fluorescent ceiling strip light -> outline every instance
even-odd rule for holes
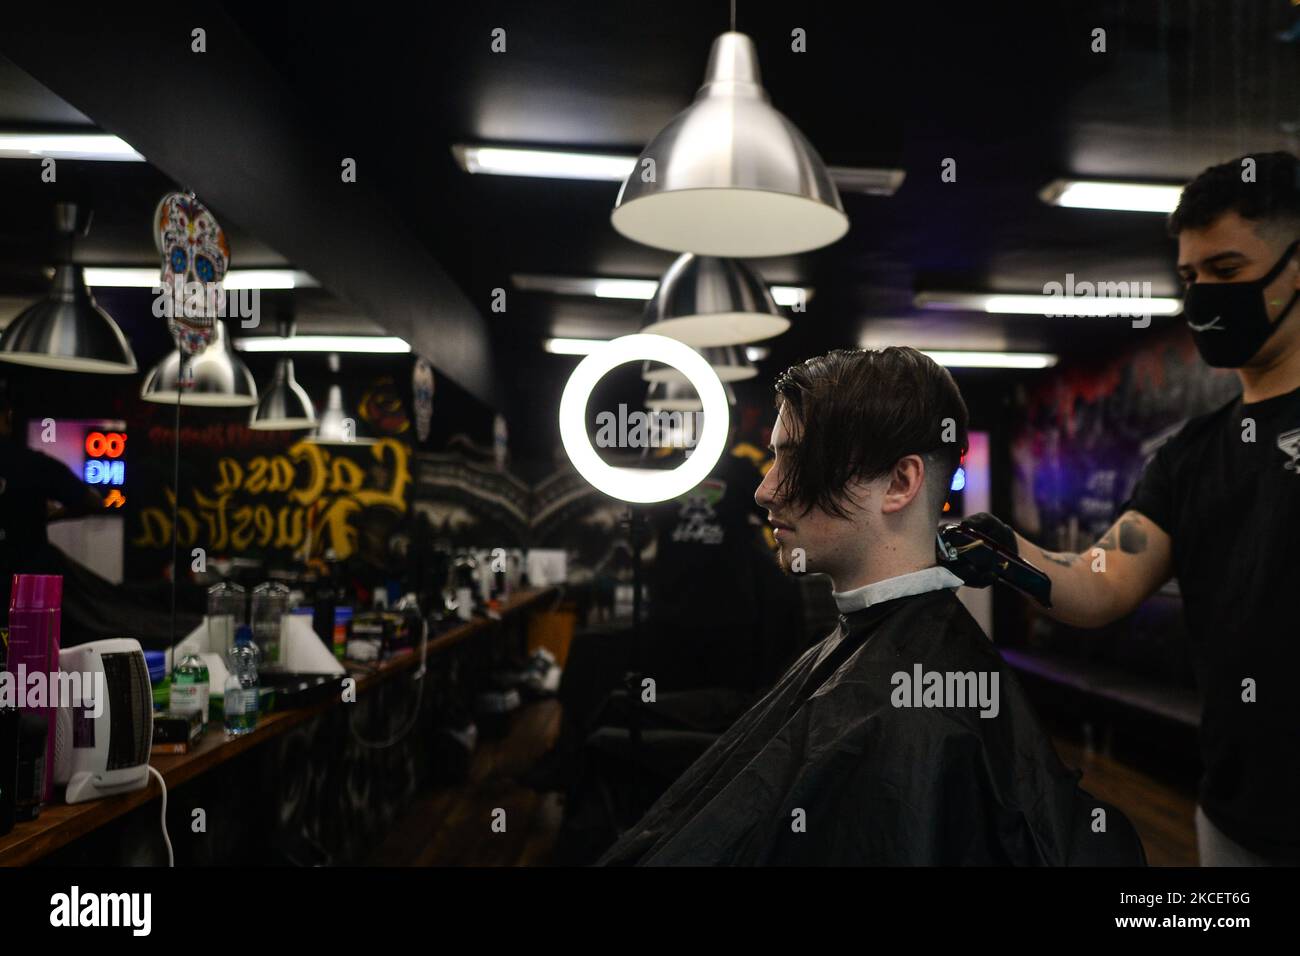
[[[303,287],[315,287],[319,284],[306,273],[294,270],[260,269],[234,270],[227,273],[223,282],[224,287],[231,290],[248,289],[277,290],[290,290]]]
[[[234,345],[242,351],[253,352],[390,353],[406,353],[411,351],[409,344],[399,337],[391,336],[305,335],[297,335],[286,338],[279,336],[254,336],[235,339]]]
[[[632,155],[613,155],[587,152],[466,145],[452,146],[453,153],[459,165],[470,174],[480,174],[621,182],[634,170],[636,157]]]
[[[1064,207],[1160,213],[1170,214],[1177,206],[1183,187],[1169,184],[1059,179],[1047,185],[1038,195],[1044,202]]]
[[[523,291],[540,292],[563,295],[588,296],[607,299],[648,300],[652,298],[658,286],[658,280],[622,278],[586,278],[522,274],[511,276],[514,286]],[[801,302],[806,303],[811,300],[814,290],[809,287],[775,285],[768,287],[777,305],[791,307]]]
[[[1057,364],[1058,358],[1055,354],[1045,353],[986,352],[978,351],[945,350],[920,350],[937,363],[949,368],[1041,369],[1051,367]]]
[[[573,338],[549,338],[544,341],[544,348],[548,353],[567,355],[588,355],[596,347],[608,340]],[[752,362],[759,362],[769,357],[770,349],[765,346],[746,346],[745,351],[746,357]]]
[[[1023,294],[922,292],[916,295],[914,302],[918,308],[965,311],[981,311],[989,313],[1086,317],[1147,315],[1176,315],[1182,311],[1182,299],[1171,297]],[[1131,288],[1134,283],[1123,283]]]
[[[574,338],[547,338],[544,343],[544,350],[552,354],[565,355],[588,355],[597,347],[609,340]]]
[[[642,279],[598,279],[593,282],[592,294],[598,298],[629,299],[648,300],[652,298],[658,286],[657,280]]]
[[[278,269],[251,269],[247,270],[232,270],[226,274],[222,285],[228,290],[255,289],[268,290],[285,290],[319,286],[314,278],[302,271]],[[85,267],[86,285],[99,288],[110,287],[152,288],[160,283],[160,270],[156,268],[133,268]]]
[[[463,144],[452,145],[453,155],[460,167],[471,174],[518,176],[577,180],[623,182],[635,169],[637,155]],[[902,169],[862,167],[829,167],[828,172],[842,191],[878,195],[892,195],[904,181],[906,173]]]
[[[142,162],[145,158],[119,137],[101,133],[86,133],[14,132],[0,132],[0,157],[21,159],[44,158],[107,161],[127,161]]]

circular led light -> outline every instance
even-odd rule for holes
[[[612,497],[628,502],[647,503],[668,500],[684,494],[708,476],[724,450],[729,424],[729,406],[722,383],[710,365],[699,353],[677,340],[653,334],[633,334],[610,340],[587,355],[575,368],[564,389],[560,405],[559,424],[563,445],[574,467],[594,487]],[[615,467],[602,460],[590,442],[585,420],[587,402],[595,386],[610,370],[622,364],[648,360],[660,362],[678,369],[699,394],[705,419],[700,439],[687,459],[675,469],[665,471]]]

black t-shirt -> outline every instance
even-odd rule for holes
[[[1300,389],[1263,401],[1244,405],[1239,398],[1212,413],[1192,419],[1159,449],[1146,468],[1126,508],[1141,512],[1172,536],[1172,565],[1181,589],[1188,629],[1198,651],[1203,707],[1200,737],[1204,771],[1199,800],[1213,823],[1238,843],[1261,854],[1285,856],[1300,852],[1300,696],[1295,683],[1300,670],[1300,635],[1293,603],[1300,576]],[[1255,701],[1246,703],[1247,679],[1253,681]]]
[[[710,612],[719,619],[736,614],[737,605],[753,604],[753,581],[742,556],[758,548],[760,531],[749,515],[763,516],[753,499],[762,477],[751,461],[725,453],[706,480],[680,497],[660,504],[650,510],[656,538],[656,555],[649,575],[653,617],[685,621],[702,621]]]
[[[760,559],[774,565],[775,559],[762,551],[760,529],[749,517],[761,515],[753,496],[763,477],[751,461],[725,453],[707,478],[684,495],[649,509],[656,542],[655,556],[647,574],[650,594],[645,673],[653,673],[663,686],[678,689],[707,686],[746,687],[754,683],[760,649]]]
[[[50,456],[27,448],[11,440],[0,439],[0,571],[6,578],[16,571],[41,570],[27,567],[27,561],[37,560],[48,544],[46,528],[49,500],[72,506],[81,504],[87,496],[87,487],[63,464]]]

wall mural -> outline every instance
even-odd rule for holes
[[[418,452],[413,462],[412,513],[419,520],[428,522],[432,536],[454,547],[524,547],[566,550],[570,583],[578,583],[615,569],[627,570],[630,553],[626,528],[627,505],[596,490],[573,468],[557,441],[549,466],[539,469],[541,476],[529,484],[498,464],[500,448],[476,444],[464,435],[455,435],[441,452]],[[729,454],[751,460],[759,471],[754,478],[754,490],[771,460],[766,449],[773,416],[766,388],[751,393],[739,388],[742,400],[732,409],[733,441]],[[663,448],[655,457],[670,453]],[[770,529],[764,529],[771,546]]]
[[[125,509],[126,577],[135,581],[157,580],[170,562],[173,504],[176,508],[178,551],[186,568],[192,548],[204,548],[208,559],[254,559],[287,568],[329,557],[343,562],[356,558],[381,569],[391,565],[390,540],[409,515],[414,430],[407,411],[411,399],[392,374],[380,373],[357,389],[357,442],[314,443],[302,433],[254,430],[247,427],[247,412],[224,413],[219,410],[186,411],[181,420],[179,477],[173,473],[176,436],[171,408],[140,403],[137,417],[145,422],[132,431],[132,491]],[[304,377],[310,394],[323,394],[322,382]]]
[[[369,445],[325,446],[299,440],[281,453],[247,455],[248,449],[239,446],[209,460],[206,466],[191,465],[190,472],[206,473],[207,479],[183,489],[177,516],[178,542],[182,548],[203,547],[216,556],[230,553],[276,555],[304,560],[330,552],[345,560],[357,550],[356,516],[367,509],[382,508],[401,514],[407,510],[406,487],[410,480],[409,446],[387,437]],[[130,546],[140,549],[170,549],[173,489],[167,488],[167,504],[139,508],[131,531]],[[191,456],[199,450],[191,444],[186,450]]]
[[[1103,534],[1134,487],[1148,458],[1189,418],[1215,409],[1241,391],[1234,373],[1205,367],[1186,331],[1179,327],[1112,361],[1096,365],[1065,367],[1016,394],[1022,423],[1011,439],[1013,523],[1028,537],[1048,549],[1079,551]]]
[[[1060,369],[1017,395],[1022,421],[1011,437],[1013,522],[1028,538],[1049,549],[1079,552],[1091,546],[1113,522],[1153,453],[1191,417],[1214,410],[1241,391],[1234,373],[1205,367],[1185,329],[1178,327],[1108,362]],[[1019,601],[1015,606],[1026,619],[1025,639],[1030,647],[1121,670],[1127,676],[1147,679],[1194,702],[1194,654],[1187,637],[1176,592],[1167,588],[1141,605],[1135,614],[1091,633],[1085,642]],[[1020,638],[1007,636],[1003,643],[1019,643]]]

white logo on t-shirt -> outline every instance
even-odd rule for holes
[[[1290,455],[1290,460],[1283,465],[1284,469],[1300,475],[1300,427],[1280,434],[1277,439],[1277,446],[1285,454]]]

